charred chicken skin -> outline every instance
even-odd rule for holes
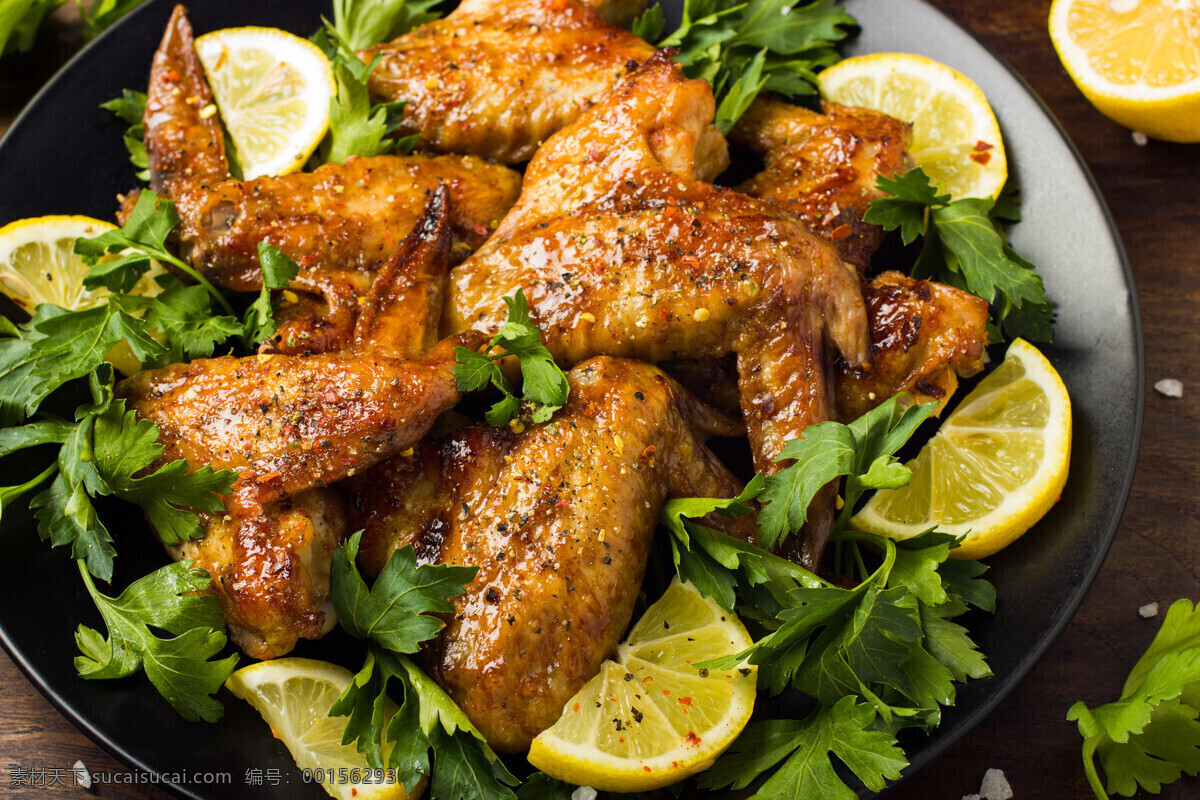
[[[533,737],[556,721],[566,703],[613,653],[630,621],[663,502],[670,497],[731,497],[742,488],[703,443],[702,434],[735,435],[741,426],[705,408],[653,365],[599,356],[570,370],[571,398],[551,423],[530,426],[519,435],[506,428],[471,426],[421,444],[411,456],[395,458],[351,481],[352,527],[365,529],[359,558],[367,571],[378,572],[395,549],[412,544],[420,560],[480,567],[476,579],[458,599],[448,625],[425,653],[426,665],[496,749],[513,753],[527,749]]]
[[[485,246],[452,271],[443,329],[494,333],[506,317],[502,297],[523,288],[547,346],[560,364],[572,364],[599,353],[654,362],[681,357],[714,358],[736,352],[741,403],[757,469],[770,472],[779,468],[774,459],[786,440],[797,437],[808,425],[831,418],[827,345],[836,348],[850,365],[864,366],[869,360],[865,310],[855,274],[827,242],[811,234],[797,218],[773,204],[705,183],[728,163],[722,136],[710,124],[715,106],[707,81],[687,80],[664,51],[542,147],[527,169],[521,198]]]
[[[301,271],[289,288],[306,294],[285,316],[273,349],[282,352],[322,351],[342,347],[354,324],[358,301],[374,283],[375,273],[390,260],[421,215],[431,192],[442,184],[449,190],[453,255],[461,256],[479,246],[517,197],[521,176],[505,167],[469,156],[384,156],[348,159],[344,165],[330,164],[311,172],[241,181],[230,178],[218,114],[205,118],[201,112],[213,99],[193,45],[192,30],[181,5],[174,12],[152,66],[144,122],[152,186],[175,203],[181,220],[177,233],[183,256],[216,285],[238,291],[257,291],[262,286],[256,246],[262,240],[280,248],[300,265]],[[313,347],[306,341],[313,337],[330,340]]]
[[[368,81],[372,93],[391,101],[405,101],[402,135],[420,134],[422,146],[438,152],[474,154],[510,164],[529,160],[542,142],[573,121],[632,67],[652,57],[655,48],[617,25],[630,21],[646,4],[640,0],[464,0],[454,12],[392,41],[362,51],[359,55],[367,64],[378,55],[379,63]]]
[[[191,558],[210,573],[234,640],[251,657],[270,658],[286,654],[299,638],[318,638],[334,620],[322,607],[328,593],[329,557],[346,532],[344,507],[339,494],[327,487],[414,445],[425,435],[437,417],[460,400],[453,372],[455,345],[479,346],[479,336],[458,337],[438,344],[427,356],[419,357],[434,328],[418,316],[429,312],[425,284],[411,277],[444,273],[449,234],[444,190],[440,190],[413,234],[379,275],[389,286],[377,285],[355,331],[355,346],[345,353],[302,357],[275,355],[212,358],[141,372],[118,385],[128,407],[158,425],[164,460],[186,459],[193,470],[205,465],[239,472],[222,516],[201,516],[204,537],[170,549],[174,558]]]

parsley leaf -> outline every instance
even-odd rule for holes
[[[764,490],[758,499],[765,505],[759,516],[761,545],[772,550],[791,533],[800,529],[806,521],[808,507],[815,495],[823,486],[841,476],[847,476],[841,524],[847,522],[858,499],[866,488],[895,488],[908,482],[909,470],[896,461],[894,454],[932,412],[936,403],[902,409],[899,397],[893,397],[848,425],[835,422],[818,423],[807,428],[801,438],[788,441],[775,461],[794,460],[794,464],[766,477]]]
[[[858,22],[834,0],[815,0],[806,4],[788,0],[685,0],[680,27],[659,42],[658,46],[679,48],[678,61],[689,77],[710,80],[719,107],[713,124],[727,134],[761,91],[775,91],[790,97],[816,94],[816,72],[840,59],[835,47]],[[644,37],[658,36],[662,28],[662,14],[657,4],[634,23],[634,32]]]
[[[913,271],[913,277],[935,279],[963,289],[984,299],[993,307],[995,325],[1011,338],[1021,337],[1035,341],[1049,341],[1052,337],[1053,307],[1046,299],[1044,285],[1034,266],[1016,253],[1008,242],[1001,221],[1020,218],[1014,191],[1003,192],[998,203],[986,198],[965,198],[953,201],[949,194],[939,194],[924,171],[919,167],[899,176],[878,178],[877,187],[891,196],[874,200],[864,216],[864,221],[891,230],[899,229],[905,246],[924,235],[925,240]]]
[[[1153,642],[1133,668],[1123,688],[1120,699],[1091,710],[1081,701],[1069,708],[1066,719],[1076,721],[1084,742],[1082,750],[1085,772],[1097,798],[1107,800],[1110,792],[1131,798],[1140,787],[1157,794],[1162,784],[1178,780],[1183,773],[1194,775],[1200,773],[1200,665],[1200,610],[1185,598],[1171,605]],[[1102,782],[1094,759],[1098,758],[1108,782]]]
[[[128,123],[129,127],[123,136],[123,140],[129,155],[130,161],[138,170],[136,177],[140,180],[149,182],[150,176],[147,153],[144,143],[144,131],[143,120],[147,95],[139,91],[124,89],[121,96],[101,104],[100,108],[110,111],[120,119]]]
[[[0,5],[0,57],[13,51],[23,53],[31,50],[34,44],[37,32],[44,19],[66,0],[10,0]]]
[[[433,10],[441,0],[333,0],[334,22],[333,27],[352,50],[360,50],[381,42],[388,41],[439,17]]]
[[[275,334],[276,330],[273,308],[271,302],[271,290],[284,289],[299,274],[299,265],[278,248],[264,241],[260,241],[257,247],[263,282],[259,295],[247,308],[244,317],[242,332],[243,341],[248,345],[256,345]]]
[[[833,705],[820,707],[804,720],[769,720],[752,723],[710,770],[699,775],[698,781],[702,787],[713,789],[728,787],[738,790],[745,788],[755,777],[786,758],[782,766],[759,788],[752,798],[811,797],[826,800],[854,800],[858,795],[847,786],[834,770],[829,754],[835,755],[872,791],[881,791],[889,780],[896,780],[908,762],[892,734],[874,728],[875,712],[868,703],[856,703],[854,697],[846,696]]]
[[[131,584],[115,599],[99,593],[87,569],[80,563],[80,574],[108,629],[108,638],[83,624],[78,627],[75,638],[81,654],[74,659],[77,671],[84,679],[110,679],[128,676],[141,667],[155,688],[188,720],[214,722],[224,714],[222,704],[212,697],[232,672],[238,660],[236,653],[220,660],[210,660],[226,645],[225,626],[216,597],[204,593],[211,581],[207,573],[188,562],[179,562],[163,567]],[[174,635],[171,639],[160,638],[151,631],[153,627]]]
[[[166,247],[166,238],[179,221],[173,202],[144,189],[123,228],[105,232],[98,237],[77,239],[73,251],[92,267],[83,284],[87,289],[103,286],[113,291],[129,291],[149,268],[152,258],[174,265],[205,288],[226,314],[232,314],[232,309],[224,296],[190,265],[174,256]],[[117,260],[101,261],[103,255],[121,253]]]
[[[508,310],[507,319],[482,354],[460,347],[455,350],[456,360],[455,375],[458,388],[463,392],[480,390],[490,383],[504,395],[485,415],[488,425],[501,425],[518,415],[521,402],[513,387],[500,369],[498,361],[510,355],[518,359],[523,380],[523,397],[531,406],[532,422],[547,422],[568,400],[570,387],[566,377],[542,342],[540,331],[530,320],[528,305],[522,289],[518,289],[514,296],[503,298]],[[499,346],[500,352],[493,352]]]
[[[436,615],[453,612],[453,606],[444,598],[460,596],[465,590],[463,586],[473,580],[478,568],[441,565],[417,565],[415,552],[411,546],[395,550],[372,587],[368,588],[358,571],[355,562],[361,537],[360,531],[349,538],[335,551],[331,566],[331,593],[340,624],[352,636],[371,640],[395,653],[415,653],[420,644],[436,635],[445,625]]]
[[[335,550],[331,570],[331,596],[343,628],[354,637],[368,639],[370,647],[363,667],[330,709],[332,715],[350,716],[342,740],[346,745],[353,741],[372,767],[383,768],[383,743],[394,745],[387,761],[411,792],[423,775],[430,778],[431,798],[473,797],[488,800],[512,800],[516,797],[508,787],[517,782],[452,699],[407,657],[445,625],[436,615],[454,611],[445,598],[460,596],[478,568],[441,565],[417,565],[412,546],[395,551],[372,586],[368,588],[354,564],[362,534],[360,530]],[[403,700],[398,711],[387,720],[388,686],[394,679],[402,688]]]

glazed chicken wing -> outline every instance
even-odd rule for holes
[[[153,187],[175,202],[181,221],[177,233],[184,256],[217,286],[240,291],[258,291],[262,283],[256,248],[261,240],[277,246],[298,263],[302,270],[289,287],[307,295],[285,318],[273,349],[284,352],[322,351],[342,347],[354,324],[359,300],[373,284],[376,270],[387,264],[423,212],[430,193],[441,184],[449,189],[453,255],[460,257],[482,243],[494,222],[513,204],[519,190],[519,175],[504,167],[471,157],[384,156],[348,159],[344,165],[328,164],[313,172],[243,181],[230,179],[219,117],[201,114],[213,99],[194,48],[191,29],[182,6],[176,8],[153,62],[144,122]],[[330,340],[314,346],[305,340],[313,336]]]
[[[526,162],[545,139],[574,120],[633,66],[648,59],[656,49],[617,25],[631,20],[646,3],[635,0],[464,0],[454,12],[392,41],[363,51],[359,56],[368,64],[377,54],[381,60],[369,79],[370,91],[391,101],[405,101],[402,134],[420,134],[422,145],[438,152],[475,154],[507,163]]]
[[[444,341],[423,358],[419,356],[432,333],[427,288],[409,276],[444,271],[448,237],[444,189],[437,192],[426,216],[394,260],[423,262],[418,269],[389,264],[379,274],[394,285],[374,288],[355,332],[356,347],[346,353],[305,357],[261,355],[248,358],[210,358],[139,373],[118,385],[127,406],[159,427],[164,460],[186,459],[193,470],[205,465],[239,472],[222,516],[202,517],[204,537],[171,549],[174,557],[192,559],[209,572],[235,642],[249,655],[261,659],[288,653],[299,637],[318,638],[334,619],[321,608],[328,592],[329,557],[346,532],[343,502],[329,486],[412,446],[425,435],[436,418],[460,399],[453,372],[455,345],[478,346],[481,336]],[[407,321],[424,312],[425,325]],[[439,308],[440,294],[433,294],[432,308]]]
[[[884,194],[876,188],[876,178],[905,172],[912,166],[906,150],[911,137],[911,125],[872,110],[825,103],[823,115],[770,97],[758,97],[731,132],[731,140],[752,150],[764,158],[764,170],[738,187],[741,192],[780,203],[798,215],[812,231],[834,243],[843,259],[865,271],[885,234],[881,228],[861,221],[870,203]]]
[[[843,258],[865,273],[885,234],[882,228],[861,221],[871,202],[884,194],[875,187],[877,178],[905,171],[912,163],[905,150],[911,127],[880,112],[825,103],[823,115],[774,99],[758,98],[734,129],[733,138],[764,156],[765,169],[740,187],[743,192],[775,202],[793,211],[815,232],[833,242]],[[987,341],[987,304],[980,298],[950,286],[910,279],[896,272],[885,272],[861,285],[869,320],[872,367],[868,371],[839,360],[835,372],[836,416],[848,422],[900,392],[908,392],[915,402],[945,402],[957,387],[958,376],[969,376],[980,370]]]
[[[353,527],[365,528],[359,558],[368,572],[379,572],[394,549],[411,544],[422,561],[480,567],[463,597],[452,599],[456,612],[425,654],[427,667],[498,751],[526,750],[534,736],[558,720],[564,704],[614,651],[630,621],[662,505],[668,497],[732,497],[741,487],[707,448],[697,433],[733,435],[740,427],[706,409],[656,368],[642,363],[599,356],[570,370],[571,399],[552,421],[515,434],[507,428],[469,426],[439,440],[427,440],[409,457],[398,457],[351,481]]]
[[[656,361],[681,357],[714,358],[737,352],[741,403],[757,468],[770,473],[780,467],[773,461],[786,440],[797,437],[808,425],[830,418],[828,346],[833,345],[851,365],[865,365],[869,359],[865,310],[855,274],[826,241],[812,235],[794,216],[774,205],[698,180],[718,173],[727,161],[722,137],[710,124],[715,104],[707,81],[686,80],[667,52],[656,56],[573,124],[548,140],[529,165],[520,200],[479,252],[452,271],[443,328],[495,332],[506,317],[502,298],[522,287],[547,346],[559,362],[571,365],[597,353]]]

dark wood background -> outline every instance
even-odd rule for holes
[[[1046,30],[1050,0],[932,0],[983,39],[1022,74],[1066,128],[1095,175],[1119,227],[1133,267],[1144,325],[1147,389],[1144,430],[1137,475],[1118,536],[1105,565],[1078,614],[1032,675],[991,717],[938,762],[886,794],[890,800],[956,799],[977,791],[987,768],[1003,769],[1018,799],[1086,800],[1092,796],[1080,767],[1080,736],[1065,718],[1066,709],[1080,698],[1093,705],[1115,699],[1129,669],[1153,637],[1160,619],[1140,619],[1137,607],[1156,600],[1163,610],[1180,596],[1200,600],[1200,336],[1200,293],[1191,279],[1200,271],[1200,145],[1136,144],[1129,133],[1094,110],[1072,84],[1056,56]],[[125,769],[83,736],[39,695],[0,650],[0,797],[80,796],[66,769],[81,758],[90,770],[121,771]],[[47,78],[82,44],[75,3],[67,3],[44,28],[33,53],[0,61],[0,132]],[[10,766],[63,770],[62,786],[26,788],[11,785]],[[156,788],[103,786],[99,796],[124,800],[148,800],[167,796]],[[1200,796],[1200,780],[1186,778],[1162,791],[1164,800]],[[1184,384],[1183,399],[1166,398],[1153,390],[1153,382],[1174,377]]]

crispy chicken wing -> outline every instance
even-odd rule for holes
[[[140,372],[117,387],[130,408],[159,427],[164,460],[186,459],[193,469],[206,465],[239,472],[231,493],[225,497],[226,515],[202,518],[205,537],[171,549],[175,558],[189,557],[209,571],[235,641],[250,656],[269,659],[288,652],[299,638],[318,638],[332,620],[321,608],[328,592],[329,557],[347,529],[341,497],[326,487],[410,447],[424,436],[438,415],[459,401],[454,373],[454,345],[479,346],[482,336],[445,340],[424,357],[417,357],[430,338],[440,294],[434,293],[432,309],[422,309],[428,287],[410,282],[411,274],[432,276],[444,270],[448,238],[445,190],[438,190],[428,212],[393,260],[425,262],[414,269],[395,262],[380,271],[381,282],[371,291],[366,312],[359,316],[354,348],[344,353],[306,357],[261,355],[248,358],[212,358]],[[424,312],[423,325],[407,318]]]
[[[368,63],[378,54],[380,61],[369,80],[370,91],[391,101],[405,100],[402,134],[420,134],[423,145],[438,152],[475,154],[507,163],[526,162],[545,139],[577,118],[599,96],[631,68],[651,57],[655,48],[617,25],[632,19],[646,3],[638,0],[466,0],[451,14],[390,42],[363,51],[359,56]]]
[[[421,560],[479,567],[479,574],[461,598],[454,598],[455,614],[425,654],[427,666],[497,750],[515,752],[527,749],[532,738],[559,718],[564,704],[613,652],[630,621],[662,505],[669,497],[732,497],[741,487],[703,443],[697,432],[732,435],[740,428],[702,406],[654,366],[600,356],[571,369],[569,404],[548,424],[532,425],[519,435],[506,428],[472,426],[420,445],[412,456],[395,458],[350,482],[354,525],[365,529],[359,559],[368,571],[378,572],[394,550],[411,543]]]
[[[781,203],[798,215],[812,231],[834,242],[842,258],[865,271],[884,237],[882,228],[861,222],[870,202],[884,195],[875,186],[878,175],[888,176],[906,171],[911,165],[906,149],[911,137],[911,126],[882,113],[870,110],[826,103],[822,115],[781,100],[759,96],[731,132],[731,140],[754,151],[765,159],[764,170],[738,187],[742,192]]]
[[[419,218],[431,192],[441,184],[449,189],[454,252],[460,257],[478,246],[517,197],[521,177],[507,168],[472,157],[385,156],[348,159],[344,165],[327,164],[313,172],[243,181],[230,179],[218,115],[206,117],[200,113],[213,99],[194,49],[190,24],[181,5],[175,10],[153,62],[144,121],[153,188],[175,202],[181,221],[177,233],[185,257],[216,285],[239,291],[256,291],[262,286],[256,247],[261,240],[279,247],[302,267],[291,289],[309,294],[285,317],[274,349],[285,352],[322,351],[343,346],[356,318],[358,300],[373,284],[375,272],[390,259]],[[312,337],[330,340],[314,346],[306,340]]]
[[[523,288],[548,348],[561,363],[572,364],[599,353],[655,361],[680,357],[716,358],[737,352],[741,402],[757,468],[771,473],[780,467],[773,461],[786,440],[798,436],[808,425],[830,418],[826,346],[832,343],[850,364],[865,365],[869,359],[865,310],[855,275],[827,242],[812,235],[794,216],[772,204],[702,182],[725,165],[724,141],[711,125],[714,103],[707,81],[686,80],[667,52],[656,56],[573,124],[548,140],[529,165],[520,200],[479,252],[452,271],[444,329],[494,332],[506,318],[502,297]]]

